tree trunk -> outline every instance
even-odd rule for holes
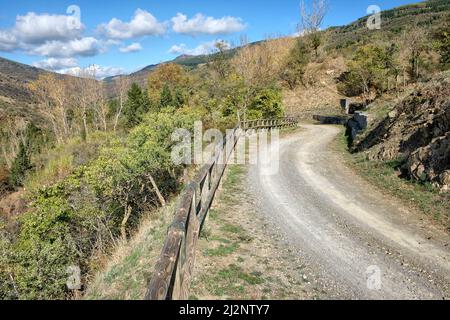
[[[131,215],[132,211],[132,207],[127,205],[125,208],[124,217],[121,223],[121,228],[120,226],[122,240],[125,241],[127,240],[127,236],[126,227],[128,221]]]
[[[116,115],[114,126],[114,132],[116,132],[118,124],[123,108],[123,98],[121,93],[120,98],[120,106],[118,111]]]
[[[149,174],[147,175],[151,183],[158,198],[160,202],[162,207],[164,207],[166,206],[166,202],[157,185],[154,179],[151,174]]]

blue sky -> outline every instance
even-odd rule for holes
[[[64,72],[94,64],[99,66],[99,74],[106,76],[120,72],[132,72],[148,65],[172,59],[181,53],[194,54],[208,52],[215,41],[222,40],[236,44],[242,34],[246,34],[250,41],[257,41],[270,36],[294,34],[299,18],[299,0],[240,0],[215,1],[209,0],[122,1],[86,0],[8,1],[0,0],[0,56],[24,63]],[[408,0],[330,0],[330,9],[323,27],[347,24],[366,14],[369,5],[377,5],[384,10],[401,5],[420,1]],[[81,24],[75,24],[78,20],[67,13],[67,8],[72,5],[79,6],[81,15]]]

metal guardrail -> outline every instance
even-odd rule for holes
[[[233,151],[239,139],[245,131],[252,130],[289,127],[295,126],[298,122],[294,117],[272,120],[259,120],[242,122],[227,136],[223,145],[217,145],[215,154],[196,176],[192,182],[188,185],[182,194],[176,210],[174,220],[169,229],[161,255],[157,263],[145,297],[146,300],[184,300],[188,299],[190,284],[195,261],[195,254],[201,228],[209,211]]]

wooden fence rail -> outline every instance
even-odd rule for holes
[[[200,232],[213,201],[236,144],[245,131],[250,130],[277,128],[295,126],[298,121],[294,118],[283,118],[272,120],[259,120],[242,122],[227,136],[223,145],[217,145],[215,154],[207,164],[203,166],[192,182],[188,185],[182,194],[176,209],[174,220],[169,229],[160,258],[157,263],[145,297],[146,300],[187,300],[194,266],[196,250]]]
[[[246,130],[254,130],[263,129],[280,128],[293,127],[297,125],[298,123],[298,119],[293,117],[285,117],[287,118],[277,119],[264,119],[247,121],[243,121],[242,124],[242,128]]]

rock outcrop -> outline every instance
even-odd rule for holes
[[[410,178],[424,182],[428,181],[446,191],[450,190],[450,75],[443,75],[429,83],[421,86],[397,105],[383,120],[373,126],[365,136],[355,143],[355,151],[367,151],[370,159],[389,160],[401,160],[403,164],[401,168],[404,174]]]

